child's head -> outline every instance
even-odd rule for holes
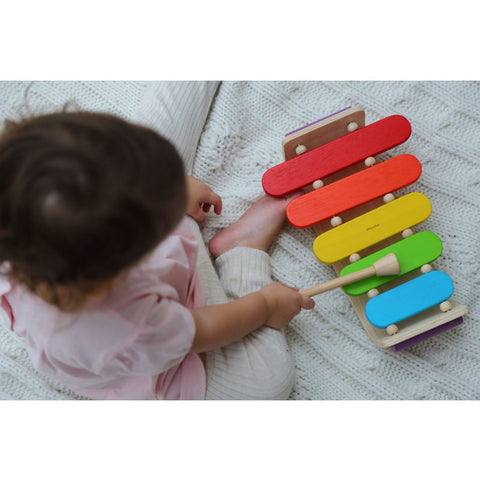
[[[78,308],[87,297],[118,274],[141,259],[172,230],[182,217],[186,207],[186,191],[183,165],[174,147],[153,131],[106,114],[83,112],[63,112],[39,116],[16,123],[8,122],[0,138],[0,261],[8,261],[11,266],[10,277],[22,283],[48,301],[66,310]]]

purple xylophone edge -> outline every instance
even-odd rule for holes
[[[290,135],[306,128],[329,118],[333,116],[343,112],[353,107],[349,106],[337,112],[331,114],[327,116],[299,128],[286,134],[285,136],[289,136]]]
[[[397,352],[403,349],[407,348],[435,335],[459,325],[463,322],[463,317],[458,317],[458,318],[420,334],[390,347],[393,351]]]

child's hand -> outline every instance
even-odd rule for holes
[[[272,283],[258,291],[266,300],[268,308],[268,318],[264,324],[273,328],[282,329],[290,322],[293,317],[299,313],[302,308],[307,309],[312,309],[315,304],[313,299],[306,295],[299,293],[298,289],[286,286],[280,283]]]
[[[200,224],[206,220],[206,213],[208,213],[213,205],[214,211],[217,215],[221,213],[222,207],[222,201],[220,196],[216,194],[213,190],[198,179],[188,175],[186,176],[187,188],[187,215],[191,216]]]

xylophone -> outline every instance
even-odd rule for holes
[[[411,125],[404,116],[393,115],[365,126],[365,112],[359,107],[348,107],[327,117],[287,134],[282,142],[286,161],[267,170],[262,177],[262,184],[266,193],[273,196],[282,196],[303,189],[304,194],[291,201],[287,207],[287,219],[296,228],[313,227],[317,235],[313,245],[313,252],[320,262],[332,265],[339,278],[370,267],[388,254],[396,254],[401,273],[384,276],[373,276],[342,286],[367,334],[376,345],[397,351],[462,323],[468,308],[453,301],[453,282],[446,273],[433,269],[431,263],[441,255],[443,248],[441,240],[435,233],[428,231],[413,232],[413,228],[427,219],[432,211],[430,200],[420,192],[408,193],[395,198],[394,192],[414,183],[420,177],[422,168],[417,158],[409,154],[403,154],[378,162],[374,157],[404,142],[411,136]]]

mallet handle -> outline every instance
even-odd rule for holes
[[[375,267],[372,266],[367,268],[351,273],[347,275],[336,278],[300,291],[300,293],[310,296],[310,297],[348,284],[353,283],[362,279],[370,277],[376,274]]]

